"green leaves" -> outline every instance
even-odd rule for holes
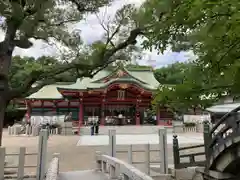
[[[153,101],[153,104],[160,104],[166,106],[175,111],[185,112],[189,109],[204,108],[210,105],[214,102],[218,100],[223,94],[227,92],[226,89],[220,89],[219,85],[226,86],[228,82],[226,81],[228,77],[227,74],[219,78],[218,76],[212,76],[212,73],[209,68],[200,65],[195,62],[191,62],[187,63],[176,63],[156,70],[155,75],[156,79],[162,84],[159,89],[155,98]],[[213,89],[214,86],[219,88]]]
[[[240,94],[239,85],[239,74],[240,68],[239,64],[240,54],[240,36],[239,32],[240,28],[240,13],[240,4],[238,0],[229,1],[225,0],[217,0],[213,1],[203,0],[181,0],[177,1],[173,0],[163,0],[159,1],[153,0],[147,0],[143,5],[139,11],[139,21],[142,26],[149,25],[145,33],[146,39],[143,44],[145,48],[150,49],[155,48],[161,52],[163,52],[167,47],[171,47],[173,51],[181,51],[192,50],[198,58],[196,66],[192,72],[189,71],[190,75],[188,78],[185,74],[185,80],[182,75],[178,70],[175,74],[164,69],[160,69],[162,74],[165,70],[166,79],[165,76],[159,77],[160,81],[171,81],[174,83],[178,83],[179,79],[184,80],[182,85],[176,85],[176,92],[183,92],[184,87],[188,91],[189,87],[202,90],[196,94],[201,95],[204,90],[206,94],[210,94],[210,92],[218,96],[223,94],[234,95]]]

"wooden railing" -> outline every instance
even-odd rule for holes
[[[208,121],[204,121],[203,124],[203,130],[204,144],[197,145],[185,147],[179,147],[178,138],[177,140],[177,135],[174,135],[173,138],[173,147],[174,163],[175,169],[197,166],[205,166],[208,164],[209,156],[209,148],[211,143],[210,132],[210,125]],[[181,154],[184,150],[188,151],[192,151],[195,149],[197,152],[185,154]],[[187,158],[190,160],[187,162],[182,162],[181,158]],[[196,160],[196,156],[197,158],[199,156],[205,156],[200,160]],[[202,148],[202,150],[196,150],[196,148]]]
[[[150,175],[150,171],[151,167],[150,167],[152,163],[159,164],[161,174],[167,174],[168,172],[168,164],[167,143],[167,132],[165,128],[161,128],[163,129],[159,129],[158,133],[159,137],[159,144],[156,144],[157,148],[151,149],[151,145],[149,144],[135,145],[128,145],[127,148],[120,148],[124,146],[117,146],[116,143],[116,130],[111,129],[110,131],[109,129],[109,155],[113,157],[117,157],[117,154],[121,153],[127,153],[128,161],[129,164],[143,164],[145,165],[144,172],[149,175]],[[144,153],[144,160],[142,161],[134,161],[133,157],[133,153]],[[150,159],[151,152],[159,152],[160,158],[159,160],[155,159],[154,161]]]
[[[56,152],[53,156],[53,158],[50,163],[46,174],[46,180],[56,180],[58,179],[59,171],[59,154],[57,153]]]
[[[215,158],[224,151],[232,145],[240,142],[239,138],[237,139],[235,138],[240,136],[240,130],[239,132],[240,124],[240,115],[239,110],[240,112],[240,106],[230,111],[232,112],[227,113],[213,126],[206,139],[208,145],[208,149],[206,151],[206,155],[208,160],[207,163],[209,169],[213,163]]]
[[[8,129],[8,134],[11,135],[17,136],[18,135],[24,135],[22,134],[29,136],[38,136],[40,134],[40,130],[41,130],[40,126],[32,125],[26,125],[25,127],[23,126],[19,126],[13,125],[15,126],[9,126]],[[49,130],[49,134],[52,135],[58,135],[59,133],[59,128],[52,128],[50,129]]]
[[[118,179],[122,178],[125,180],[153,180],[153,178],[152,178],[131,165],[125,162],[114,157],[113,157],[106,155],[102,155],[99,151],[97,154],[96,152],[96,157],[97,169],[103,172],[104,173],[109,173],[110,177],[110,179]]]
[[[165,165],[160,166],[160,164],[163,164],[165,158],[163,157],[166,156],[162,153],[165,151],[159,147],[155,148],[151,148],[151,145],[149,144],[145,144],[140,147],[136,145],[129,145],[127,146],[127,150],[121,149],[123,150],[119,150],[117,147],[116,153],[119,154],[127,154],[128,159],[128,163],[134,165],[144,164],[144,172],[149,175],[150,175],[151,164],[159,164],[160,170],[161,173],[165,173],[167,172],[164,168],[166,165],[167,167],[167,161],[166,159]],[[133,155],[135,153],[141,153],[145,154],[142,156],[144,156],[142,161],[138,161],[134,160]],[[159,152],[161,157],[158,159],[151,160],[151,154],[155,152]]]
[[[183,147],[179,147],[179,145],[178,140],[176,135],[174,135],[173,144],[173,148],[174,164],[174,168],[177,169],[185,168],[189,167],[200,166],[205,166],[205,157],[204,158],[204,160],[201,160],[197,161],[196,158],[197,156],[205,156],[205,153],[203,150],[199,152],[195,152],[182,154],[184,150],[185,151],[192,151],[197,148],[203,148],[205,147],[204,144],[195,145],[191,146]],[[188,158],[188,162],[182,162],[182,158]]]
[[[26,156],[36,156],[36,160],[37,158],[38,153],[26,153],[26,147],[20,147],[19,152],[20,153],[7,153],[5,147],[1,147],[0,150],[0,179],[13,178],[21,179],[26,178],[36,178],[36,175],[26,176],[24,171],[25,171],[26,168],[36,168],[36,171],[38,171],[37,163],[33,165],[27,165],[25,164],[25,160]],[[18,161],[18,163],[17,165],[13,165],[9,166],[5,161],[7,156],[16,157],[17,157]],[[4,175],[6,169],[12,169],[12,170],[16,169],[17,175],[18,176],[10,176]]]
[[[45,175],[46,156],[48,134],[46,130],[41,130],[39,137],[38,152],[31,153],[27,153],[26,151],[26,147],[20,147],[18,153],[7,153],[5,147],[1,147],[0,150],[0,180],[5,179],[11,179],[15,178],[20,179],[29,178],[33,178],[37,180],[43,180]],[[6,156],[10,156],[17,157],[18,161],[17,159],[18,164],[10,167],[6,161]],[[32,164],[28,165],[25,164],[26,160],[26,156],[36,156],[36,164]],[[25,169],[27,169],[28,168],[36,168],[36,174],[34,175],[25,175]],[[6,170],[7,169],[17,169],[17,175],[7,175]]]

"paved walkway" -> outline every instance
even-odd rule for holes
[[[159,136],[156,134],[145,134],[143,135],[116,135],[116,144],[119,145],[138,144],[158,144],[159,142]],[[109,141],[108,135],[101,135],[95,136],[83,135],[85,136],[80,136],[80,138],[77,144],[77,146],[95,146],[108,145]],[[204,142],[203,139],[203,134],[201,133],[186,133],[178,135],[179,144],[185,144],[198,143],[200,144]],[[168,144],[172,144],[173,139],[173,135],[171,134],[167,134],[167,142]]]
[[[108,180],[107,176],[104,174],[100,172],[98,172],[94,170],[86,170],[84,171],[74,171],[59,173],[59,177],[58,180]]]

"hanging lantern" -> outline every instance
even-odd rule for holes
[[[122,89],[127,89],[128,88],[128,84],[121,84],[118,86]]]

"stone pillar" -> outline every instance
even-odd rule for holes
[[[100,125],[103,126],[104,126],[105,122],[105,95],[103,95],[101,105],[101,113],[100,117],[101,115],[100,120]]]
[[[82,98],[80,98],[79,101],[79,107],[78,120],[79,120],[78,125],[78,134],[80,134],[80,129],[83,124],[83,105]]]

